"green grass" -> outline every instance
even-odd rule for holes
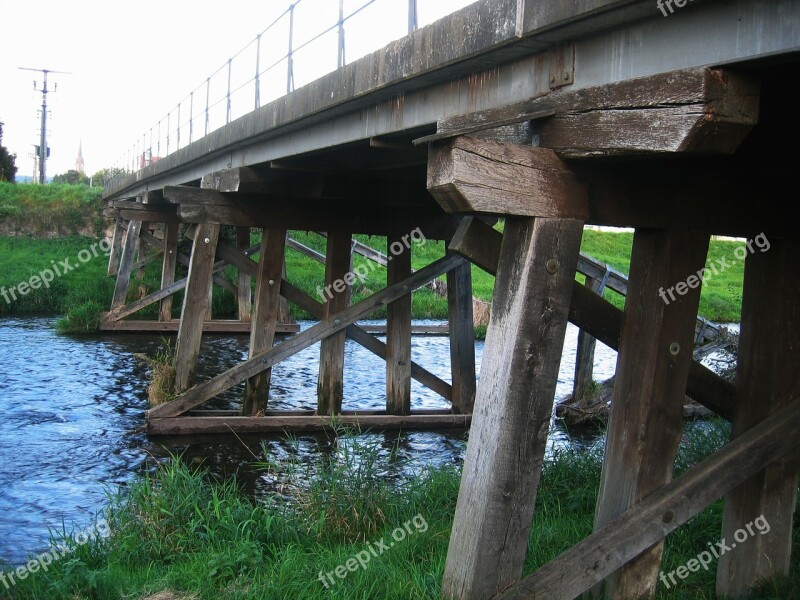
[[[102,187],[89,187],[85,185],[53,184],[44,185],[0,182],[0,230],[5,230],[10,233],[36,236],[49,235],[68,236],[82,234],[91,234],[98,238],[102,233],[108,221],[101,216],[102,206]]]
[[[193,598],[224,599],[299,598],[305,599],[438,598],[460,477],[456,468],[418,469],[414,475],[398,478],[385,475],[396,456],[384,452],[385,437],[339,433],[329,454],[320,454],[311,466],[290,449],[288,458],[262,462],[270,481],[280,481],[282,499],[250,500],[233,481],[223,481],[175,459],[140,477],[125,492],[111,496],[106,515],[112,535],[76,548],[73,554],[16,585],[13,598],[82,599],[141,598],[166,589]],[[524,573],[530,573],[591,532],[602,459],[602,448],[559,450],[545,461]],[[667,572],[684,564],[720,537],[722,504],[718,501],[667,538],[663,569]],[[727,425],[716,421],[688,428],[675,464],[679,474],[720,446],[728,436]],[[669,590],[659,585],[658,600],[714,598],[714,573],[699,571]],[[786,600],[800,584],[799,527],[794,528],[795,551],[791,577],[766,584],[751,596],[755,599]],[[371,547],[377,550],[364,569],[357,567],[326,589],[319,577]],[[381,553],[379,541],[391,543],[393,530],[408,523],[406,537]]]

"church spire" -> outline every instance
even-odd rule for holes
[[[75,165],[75,170],[81,174],[85,174],[85,169],[84,160],[82,154],[82,139],[79,143],[79,147]]]

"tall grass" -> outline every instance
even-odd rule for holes
[[[109,221],[102,217],[102,187],[89,187],[85,185],[55,184],[44,185],[0,182],[0,229],[11,234],[20,234],[36,236],[56,236],[89,235],[99,238]]]

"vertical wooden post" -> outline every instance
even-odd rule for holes
[[[328,233],[325,272],[325,300],[323,304],[323,319],[329,318],[346,309],[350,302],[352,277],[351,269],[352,261],[352,250],[351,233],[337,231]],[[320,368],[317,391],[318,403],[317,413],[323,415],[332,415],[341,413],[343,393],[344,350],[347,333],[341,331],[322,340],[321,345]]]
[[[120,254],[122,247],[124,234],[124,230],[122,226],[123,220],[118,217],[115,222],[110,252],[107,272],[110,277],[117,274],[119,268]]]
[[[502,243],[490,320],[461,483],[442,585],[442,596],[447,599],[482,599],[491,598],[520,578],[526,553],[537,489],[546,444],[583,225],[582,221],[569,219],[508,217]]]
[[[800,280],[797,276],[800,265],[800,243],[796,240],[772,240],[769,247],[764,243],[746,258],[742,310],[742,318],[737,367],[738,390],[732,427],[732,437],[736,438],[784,406],[789,399],[800,394],[800,297]],[[760,579],[789,573],[792,544],[793,519],[798,483],[798,456],[794,455],[777,461],[726,496],[722,535],[733,549],[720,557],[717,574],[717,595],[735,598],[745,597],[750,587]],[[743,540],[736,537],[736,532],[755,522],[754,533]]]
[[[411,333],[412,299],[410,294],[390,303],[387,307],[386,375],[387,413],[397,415],[410,415],[411,383]],[[407,248],[399,254],[389,256],[387,264],[387,286],[404,280],[411,276],[411,249]],[[393,234],[387,237],[388,248],[395,244],[404,245],[399,235]]]
[[[209,293],[212,283],[213,268],[220,228],[219,224],[201,223],[196,227],[190,262],[178,334],[175,361],[175,392],[182,392],[190,387],[198,360],[205,316],[209,301]]]
[[[162,269],[161,290],[173,284],[175,280],[175,274],[177,259],[177,251],[179,224],[177,220],[165,223],[165,230],[163,252]],[[159,321],[170,321],[172,317],[173,296],[169,295],[160,301]]]
[[[148,244],[139,236],[137,239],[137,247],[136,251],[137,257],[137,261],[143,260],[147,255]],[[140,227],[140,232],[149,233],[151,222],[142,221]],[[144,276],[144,267],[140,267],[136,273],[136,280],[142,280]]]
[[[251,277],[240,270],[239,273],[237,290],[238,302],[238,317],[241,322],[251,322],[252,297],[251,282]],[[246,226],[237,227],[237,246],[241,249],[245,249],[249,247],[250,243],[250,228]],[[262,247],[263,245],[263,237],[262,239]]]
[[[138,244],[139,236],[141,225],[141,221],[129,221],[126,239],[120,260],[120,264],[115,285],[114,294],[111,305],[111,310],[124,306],[128,291],[131,273]]]
[[[573,399],[578,400],[585,397],[593,382],[593,366],[595,351],[596,339],[582,329],[578,333],[573,391]],[[586,287],[591,291],[602,296],[602,285],[599,280],[586,276]]]
[[[649,494],[671,480],[674,460],[682,431],[683,406],[689,369],[692,359],[694,327],[700,296],[700,281],[697,274],[704,266],[707,255],[709,235],[675,230],[637,230],[634,235],[629,284],[623,320],[599,496],[594,527],[598,530]],[[655,594],[664,543],[659,542],[605,580],[606,597],[622,600],[637,600]]]
[[[256,285],[255,302],[250,337],[249,359],[272,348],[279,314],[280,300],[280,284],[284,259],[286,230],[264,229],[261,243]],[[242,414],[246,416],[254,416],[264,411],[267,405],[271,373],[270,368],[248,380],[246,388]]]
[[[452,388],[452,412],[460,414],[472,414],[476,391],[476,378],[472,297],[471,267],[469,263],[465,263],[446,273],[447,283]]]
[[[293,321],[290,312],[290,308],[288,300],[282,296],[280,297],[279,306],[280,306],[278,319],[279,323],[292,323]],[[287,278],[286,270],[285,251],[284,253],[284,261],[282,269],[282,278],[285,279]]]

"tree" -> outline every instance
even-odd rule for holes
[[[124,174],[124,170],[120,168],[103,168],[93,174],[92,179],[93,185],[103,185],[112,179],[120,175]]]
[[[73,169],[69,169],[66,173],[57,175],[53,177],[53,183],[78,184],[89,185],[89,178],[85,175]]]
[[[14,183],[17,170],[16,163],[16,154],[10,154],[6,148],[2,145],[3,129],[2,131],[3,124],[0,120],[0,181],[8,181]]]

